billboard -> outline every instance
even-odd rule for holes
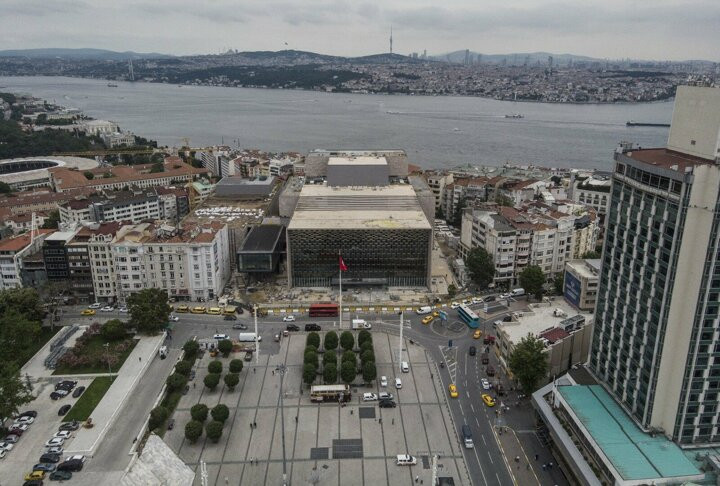
[[[570,272],[565,272],[564,281],[564,291],[563,293],[566,300],[574,306],[580,308],[581,281]]]

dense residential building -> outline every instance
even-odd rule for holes
[[[573,201],[591,206],[596,209],[599,216],[604,217],[607,212],[610,199],[611,179],[610,174],[603,173],[585,174],[575,171],[571,174],[569,191]]]
[[[199,180],[188,184],[187,188],[188,188],[190,207],[194,208],[201,204],[206,199],[211,195],[215,188],[215,185],[206,180]]]
[[[563,295],[567,301],[577,308],[584,311],[593,311],[596,303],[601,260],[599,259],[582,259],[567,261],[565,266]]]
[[[426,180],[428,185],[432,191],[435,198],[435,206],[436,210],[441,209],[443,201],[446,186],[454,182],[453,175],[454,174],[440,171],[430,171],[425,173]]]
[[[638,149],[624,143],[616,152],[596,312],[597,318],[589,366],[610,393],[643,429],[657,431],[683,445],[720,444],[720,409],[718,403],[720,388],[720,368],[717,364],[717,351],[720,347],[720,238],[720,164],[720,89],[689,86],[679,86],[667,148]]]
[[[58,231],[45,238],[42,249],[47,278],[48,281],[62,285],[67,289],[68,295],[72,295],[78,297],[82,297],[81,291],[77,292],[74,286],[77,282],[71,282],[71,274],[68,247],[68,245],[74,236],[74,231],[68,231],[62,232]],[[73,259],[73,265],[79,263],[77,259]],[[82,285],[82,290],[86,290],[85,285]]]
[[[103,133],[100,136],[104,143],[110,148],[114,148],[122,146],[131,146],[135,145],[135,137],[132,133],[128,132],[121,132],[117,131],[119,132]]]
[[[455,178],[453,182],[446,185],[443,194],[443,199],[441,205],[444,214],[448,221],[453,221],[460,210],[465,207],[464,201],[471,200],[487,201],[491,185],[491,181],[483,177],[473,178],[464,177],[462,178]]]
[[[41,249],[45,237],[54,232],[54,230],[42,229],[36,233],[34,240],[29,232],[18,236],[0,240],[0,289],[17,288],[23,286],[22,277],[22,273],[23,261],[25,257],[34,253]]]

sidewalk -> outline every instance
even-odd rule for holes
[[[127,399],[131,396],[134,389],[145,370],[157,355],[157,351],[164,341],[164,334],[151,337],[142,337],[119,371],[112,384],[93,412],[91,417],[95,426],[89,429],[81,427],[65,453],[70,454],[82,454],[92,456],[104,435],[116,418],[117,414]]]
[[[60,335],[65,328],[64,326],[56,326],[57,331],[55,335],[21,368],[21,376],[29,375],[33,381],[37,381],[44,379],[53,379],[52,374],[54,370],[46,368],[44,364],[45,359],[50,355],[50,346]],[[88,326],[81,326],[66,342],[64,346],[68,348],[72,348],[77,340],[85,331]]]
[[[515,485],[540,485],[541,483],[535,471],[535,466],[541,467],[534,463],[534,457],[528,457],[520,443],[515,432],[512,428],[504,426],[505,427],[494,427],[494,432],[499,443]]]

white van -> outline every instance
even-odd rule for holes
[[[461,429],[465,448],[473,448],[474,446],[471,429],[468,425],[464,424]]]
[[[511,290],[510,294],[514,297],[525,295],[525,290],[522,288],[517,288],[512,290]]]
[[[160,359],[164,359],[166,358],[168,354],[168,350],[167,346],[161,346],[158,351],[159,353]]]
[[[428,306],[423,306],[419,308],[416,311],[418,315],[423,315],[428,314],[432,312],[432,307]]]
[[[402,361],[404,362],[401,362],[401,371],[404,373],[408,373],[409,371],[409,366],[407,362],[406,361]]]
[[[238,341],[241,342],[255,342],[255,333],[239,333],[238,337]],[[258,335],[257,340],[258,342],[262,341],[262,336]]]
[[[396,389],[401,389],[402,387],[402,383],[400,378],[396,378],[395,381],[395,385]]]
[[[400,466],[407,466],[416,465],[417,463],[417,459],[413,456],[406,454],[398,454],[397,457],[396,464]]]

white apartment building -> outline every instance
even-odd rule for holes
[[[80,123],[80,129],[88,135],[94,135],[99,136],[103,134],[108,134],[112,133],[119,132],[119,127],[117,123],[111,121],[101,120],[85,120]]]
[[[571,186],[572,201],[588,205],[594,208],[602,218],[607,212],[610,199],[611,177],[596,174],[592,175],[584,175],[572,173],[570,182]]]
[[[40,229],[33,242],[29,232],[15,237],[0,240],[0,289],[6,289],[22,287],[22,281],[21,274],[23,257],[39,251],[46,236],[54,232],[54,230]]]
[[[427,183],[435,197],[435,206],[436,210],[441,208],[446,185],[453,184],[454,179],[452,173],[434,172],[426,172],[425,174]]]
[[[458,178],[451,183],[446,185],[442,197],[442,208],[445,216],[448,220],[452,219],[459,205],[463,199],[478,199],[482,201],[487,200],[487,186],[488,180],[484,178]]]

